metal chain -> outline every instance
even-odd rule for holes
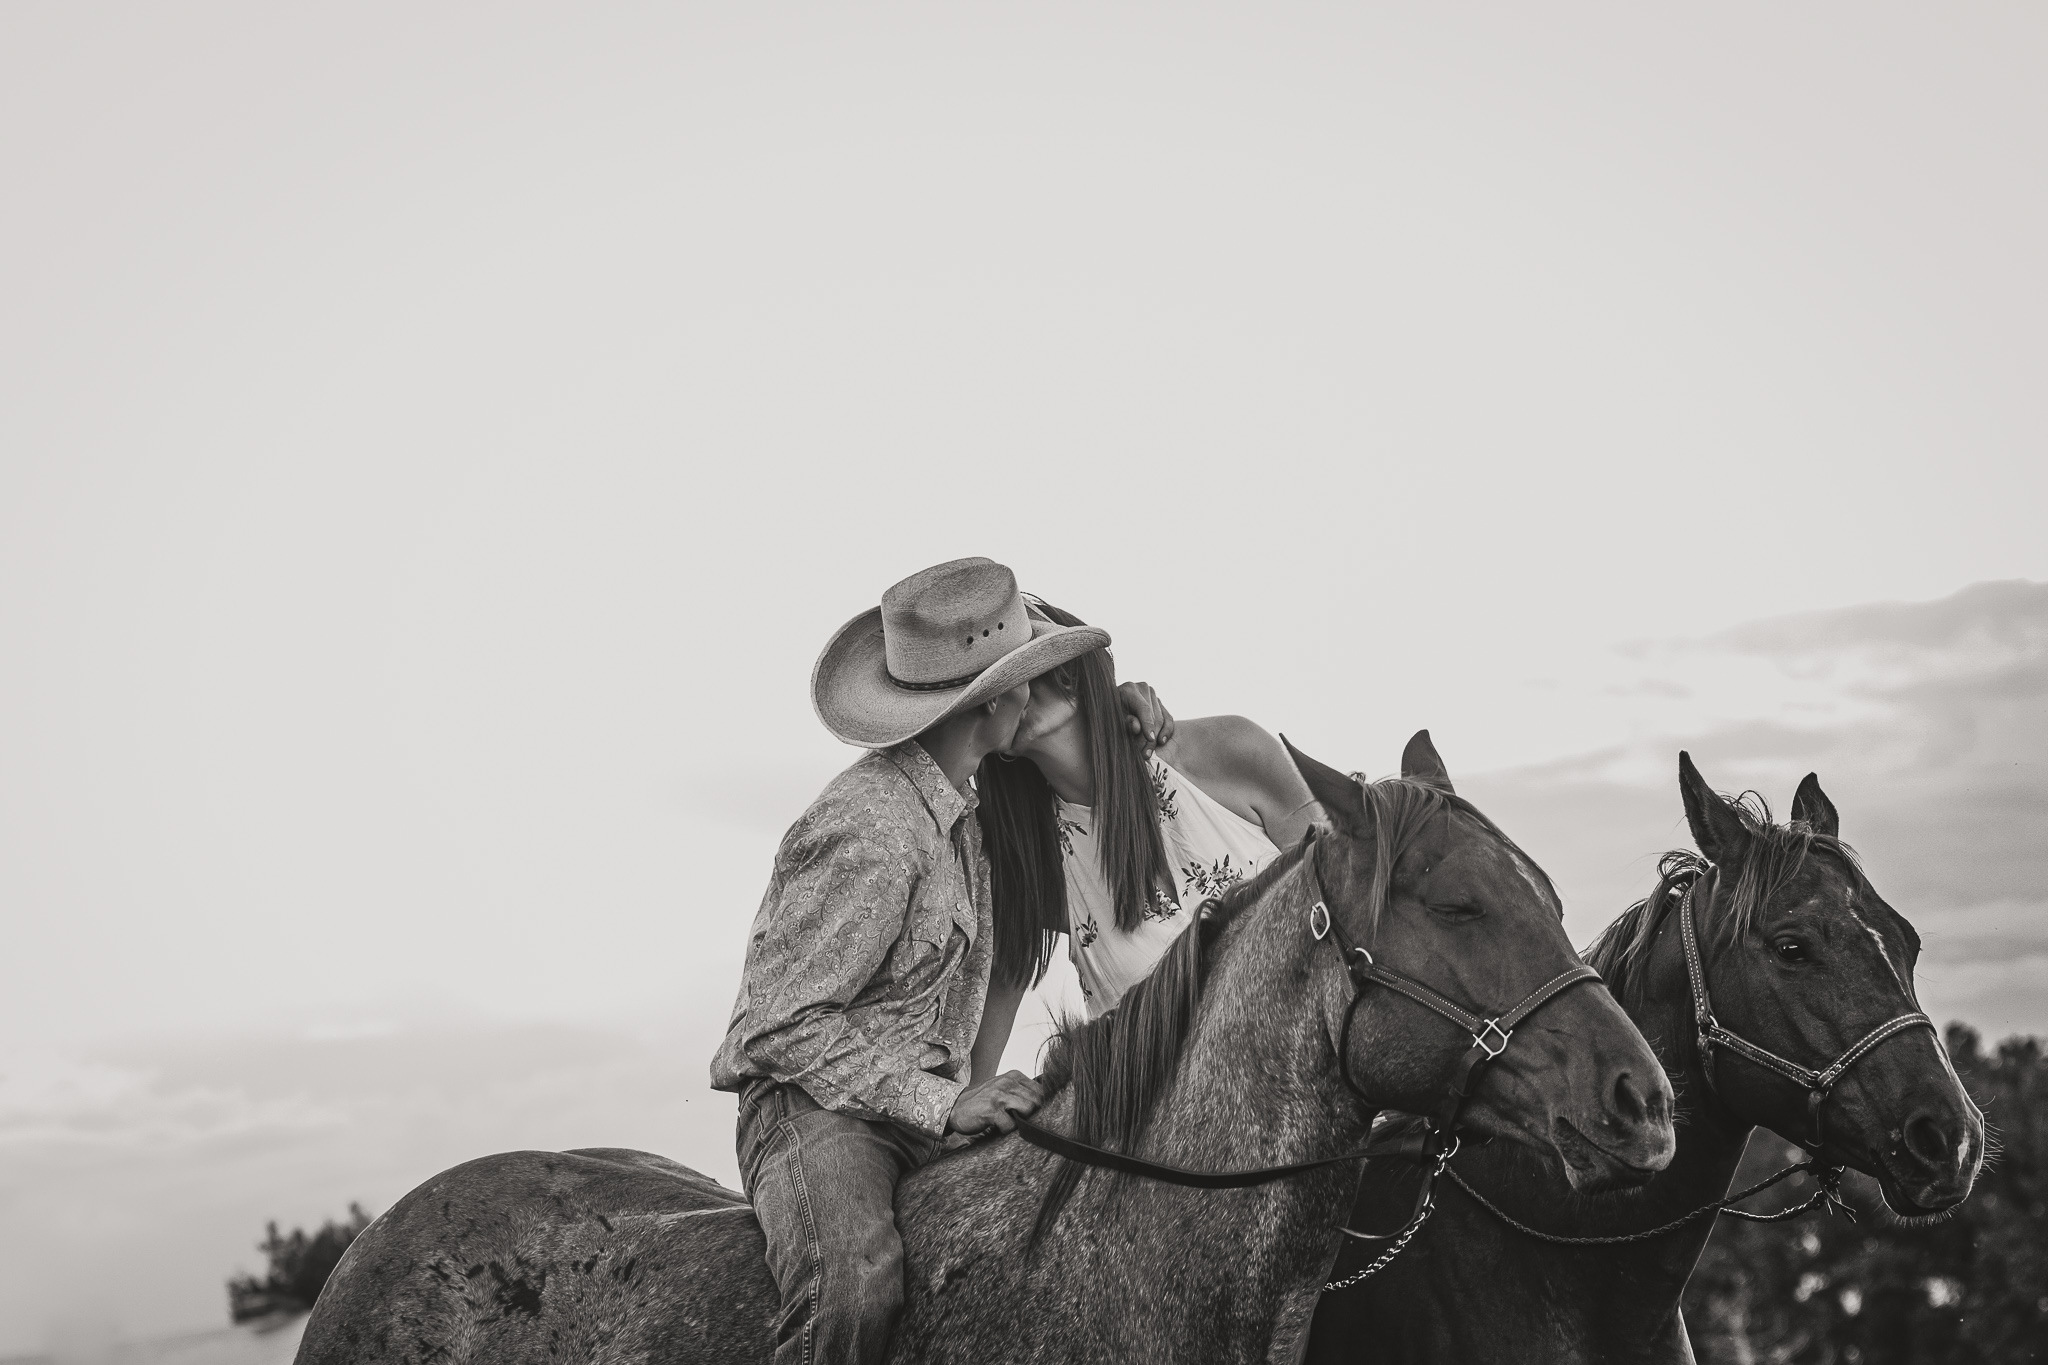
[[[1449,1163],[1461,1146],[1461,1139],[1454,1133],[1449,1146],[1436,1155],[1433,1166],[1425,1179],[1419,1209],[1390,1247],[1361,1270],[1341,1280],[1326,1283],[1323,1292],[1328,1293],[1347,1288],[1377,1274],[1401,1254],[1433,1214],[1435,1206],[1434,1188],[1436,1180],[1449,1169]]]
[[[1335,1292],[1349,1287],[1375,1275],[1398,1257],[1427,1221],[1435,1209],[1432,1200],[1401,1234],[1394,1244],[1363,1269],[1341,1280],[1326,1282],[1322,1292]]]
[[[1664,1225],[1631,1234],[1573,1237],[1549,1233],[1530,1227],[1505,1212],[1469,1184],[1454,1168],[1446,1171],[1454,1183],[1485,1210],[1515,1230],[1537,1240],[1560,1245],[1612,1245],[1638,1242],[1667,1234],[1703,1216],[1724,1213],[1756,1222],[1776,1222],[1798,1217],[1824,1203],[1841,1208],[1854,1221],[1854,1212],[1838,1195],[1840,1168],[1824,1166],[1809,1161],[1792,1165],[1733,1196],[1701,1206]],[[1732,1206],[1798,1172],[1816,1170],[1817,1191],[1800,1205],[1773,1213],[1753,1213]]]

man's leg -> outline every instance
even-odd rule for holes
[[[799,1087],[758,1084],[743,1096],[737,1147],[747,1192],[767,1239],[769,1265],[782,1297],[782,1312],[777,1324],[776,1365],[872,1365],[884,1356],[903,1299],[902,1249],[893,1214],[893,1192],[900,1177],[937,1150],[931,1140],[892,1124],[871,1122],[820,1109]]]

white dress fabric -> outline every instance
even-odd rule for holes
[[[1090,1019],[1112,1008],[1128,988],[1144,977],[1195,917],[1200,904],[1261,869],[1279,850],[1261,828],[1230,810],[1156,756],[1148,764],[1158,802],[1164,847],[1180,899],[1170,900],[1163,889],[1155,891],[1154,903],[1134,931],[1117,928],[1114,901],[1105,881],[1093,834],[1094,818],[1090,808],[1055,799],[1066,878],[1069,956],[1077,972]]]

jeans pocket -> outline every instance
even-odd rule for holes
[[[738,1121],[743,1125],[750,1123],[762,1104],[778,1087],[776,1083],[765,1078],[757,1078],[748,1081],[741,1089],[738,1098]]]
[[[751,1193],[756,1168],[788,1113],[789,1108],[784,1086],[772,1081],[762,1080],[753,1083],[742,1093],[736,1129],[736,1150],[743,1182]]]

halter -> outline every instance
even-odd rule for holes
[[[1571,987],[1603,980],[1596,970],[1580,962],[1534,989],[1512,1008],[1488,1017],[1467,1010],[1421,982],[1377,963],[1367,949],[1352,944],[1326,904],[1312,842],[1306,859],[1317,898],[1309,912],[1310,931],[1317,942],[1329,937],[1342,954],[1354,990],[1339,1040],[1339,1071],[1350,1090],[1370,1103],[1370,1098],[1351,1076],[1348,1041],[1357,1010],[1364,1003],[1368,985],[1377,984],[1389,988],[1449,1020],[1471,1035],[1472,1044],[1454,1069],[1444,1104],[1429,1119],[1436,1133],[1454,1133],[1480,1068],[1501,1056],[1521,1022]]]
[[[1718,879],[1717,866],[1703,859],[1684,890],[1680,905],[1681,934],[1693,1002],[1699,1059],[1709,1088],[1714,1089],[1714,1047],[1720,1046],[1780,1074],[1807,1089],[1810,1139],[1802,1144],[1810,1159],[1791,1165],[1740,1193],[1702,1205],[1663,1225],[1631,1233],[1600,1236],[1569,1236],[1542,1231],[1513,1218],[1447,1165],[1448,1157],[1438,1158],[1425,1183],[1425,1202],[1434,1179],[1445,1174],[1483,1209],[1518,1232],[1548,1243],[1572,1246],[1625,1244],[1659,1237],[1709,1214],[1728,1214],[1748,1220],[1770,1222],[1799,1217],[1816,1207],[1839,1208],[1854,1222],[1855,1214],[1838,1194],[1843,1165],[1823,1155],[1822,1108],[1834,1085],[1849,1068],[1889,1038],[1922,1025],[1935,1028],[1924,1012],[1899,1016],[1871,1030],[1822,1071],[1806,1069],[1739,1036],[1718,1023],[1711,1009],[1691,901],[1700,880],[1711,872]],[[1814,1175],[1816,1191],[1800,1204],[1773,1214],[1757,1214],[1735,1207],[1739,1202],[1802,1171]],[[1371,1157],[1396,1156],[1418,1161],[1431,1159],[1431,1133],[1367,1148]],[[1325,1285],[1326,1292],[1344,1288],[1375,1273],[1391,1257],[1382,1257],[1357,1274]]]
[[[1571,986],[1602,980],[1593,968],[1581,964],[1568,969],[1537,988],[1507,1012],[1486,1018],[1467,1010],[1422,983],[1375,963],[1368,950],[1352,945],[1328,907],[1315,857],[1314,832],[1311,828],[1304,857],[1316,898],[1309,911],[1308,926],[1314,942],[1330,941],[1342,954],[1353,990],[1339,1042],[1339,1067],[1346,1086],[1372,1106],[1372,1099],[1352,1078],[1347,1052],[1351,1025],[1371,983],[1394,990],[1457,1024],[1472,1035],[1472,1045],[1453,1072],[1445,1105],[1431,1125],[1425,1146],[1439,1173],[1458,1149],[1456,1123],[1480,1067],[1503,1054],[1517,1027],[1530,1015]],[[1282,1166],[1227,1172],[1196,1171],[1108,1150],[1044,1128],[1019,1116],[1014,1128],[1027,1142],[1071,1161],[1184,1186],[1211,1189],[1247,1188],[1292,1175],[1359,1160],[1368,1154],[1363,1151]],[[1397,1232],[1382,1236],[1342,1230],[1362,1240],[1398,1240],[1404,1246],[1433,1209],[1432,1182],[1426,1182],[1410,1219]],[[1214,900],[1200,907],[1205,916]]]
[[[1693,897],[1701,879],[1712,874],[1718,890],[1718,867],[1706,861],[1684,890],[1680,905],[1681,934],[1693,1001],[1699,1058],[1708,1087],[1715,1090],[1715,1047],[1720,1047],[1777,1073],[1806,1089],[1810,1138],[1800,1144],[1818,1157],[1823,1147],[1823,1108],[1834,1086],[1851,1067],[1888,1039],[1923,1026],[1934,1032],[1935,1024],[1924,1012],[1903,1014],[1871,1030],[1822,1070],[1807,1069],[1737,1035],[1720,1024],[1714,1015],[1706,983],[1692,908]]]

